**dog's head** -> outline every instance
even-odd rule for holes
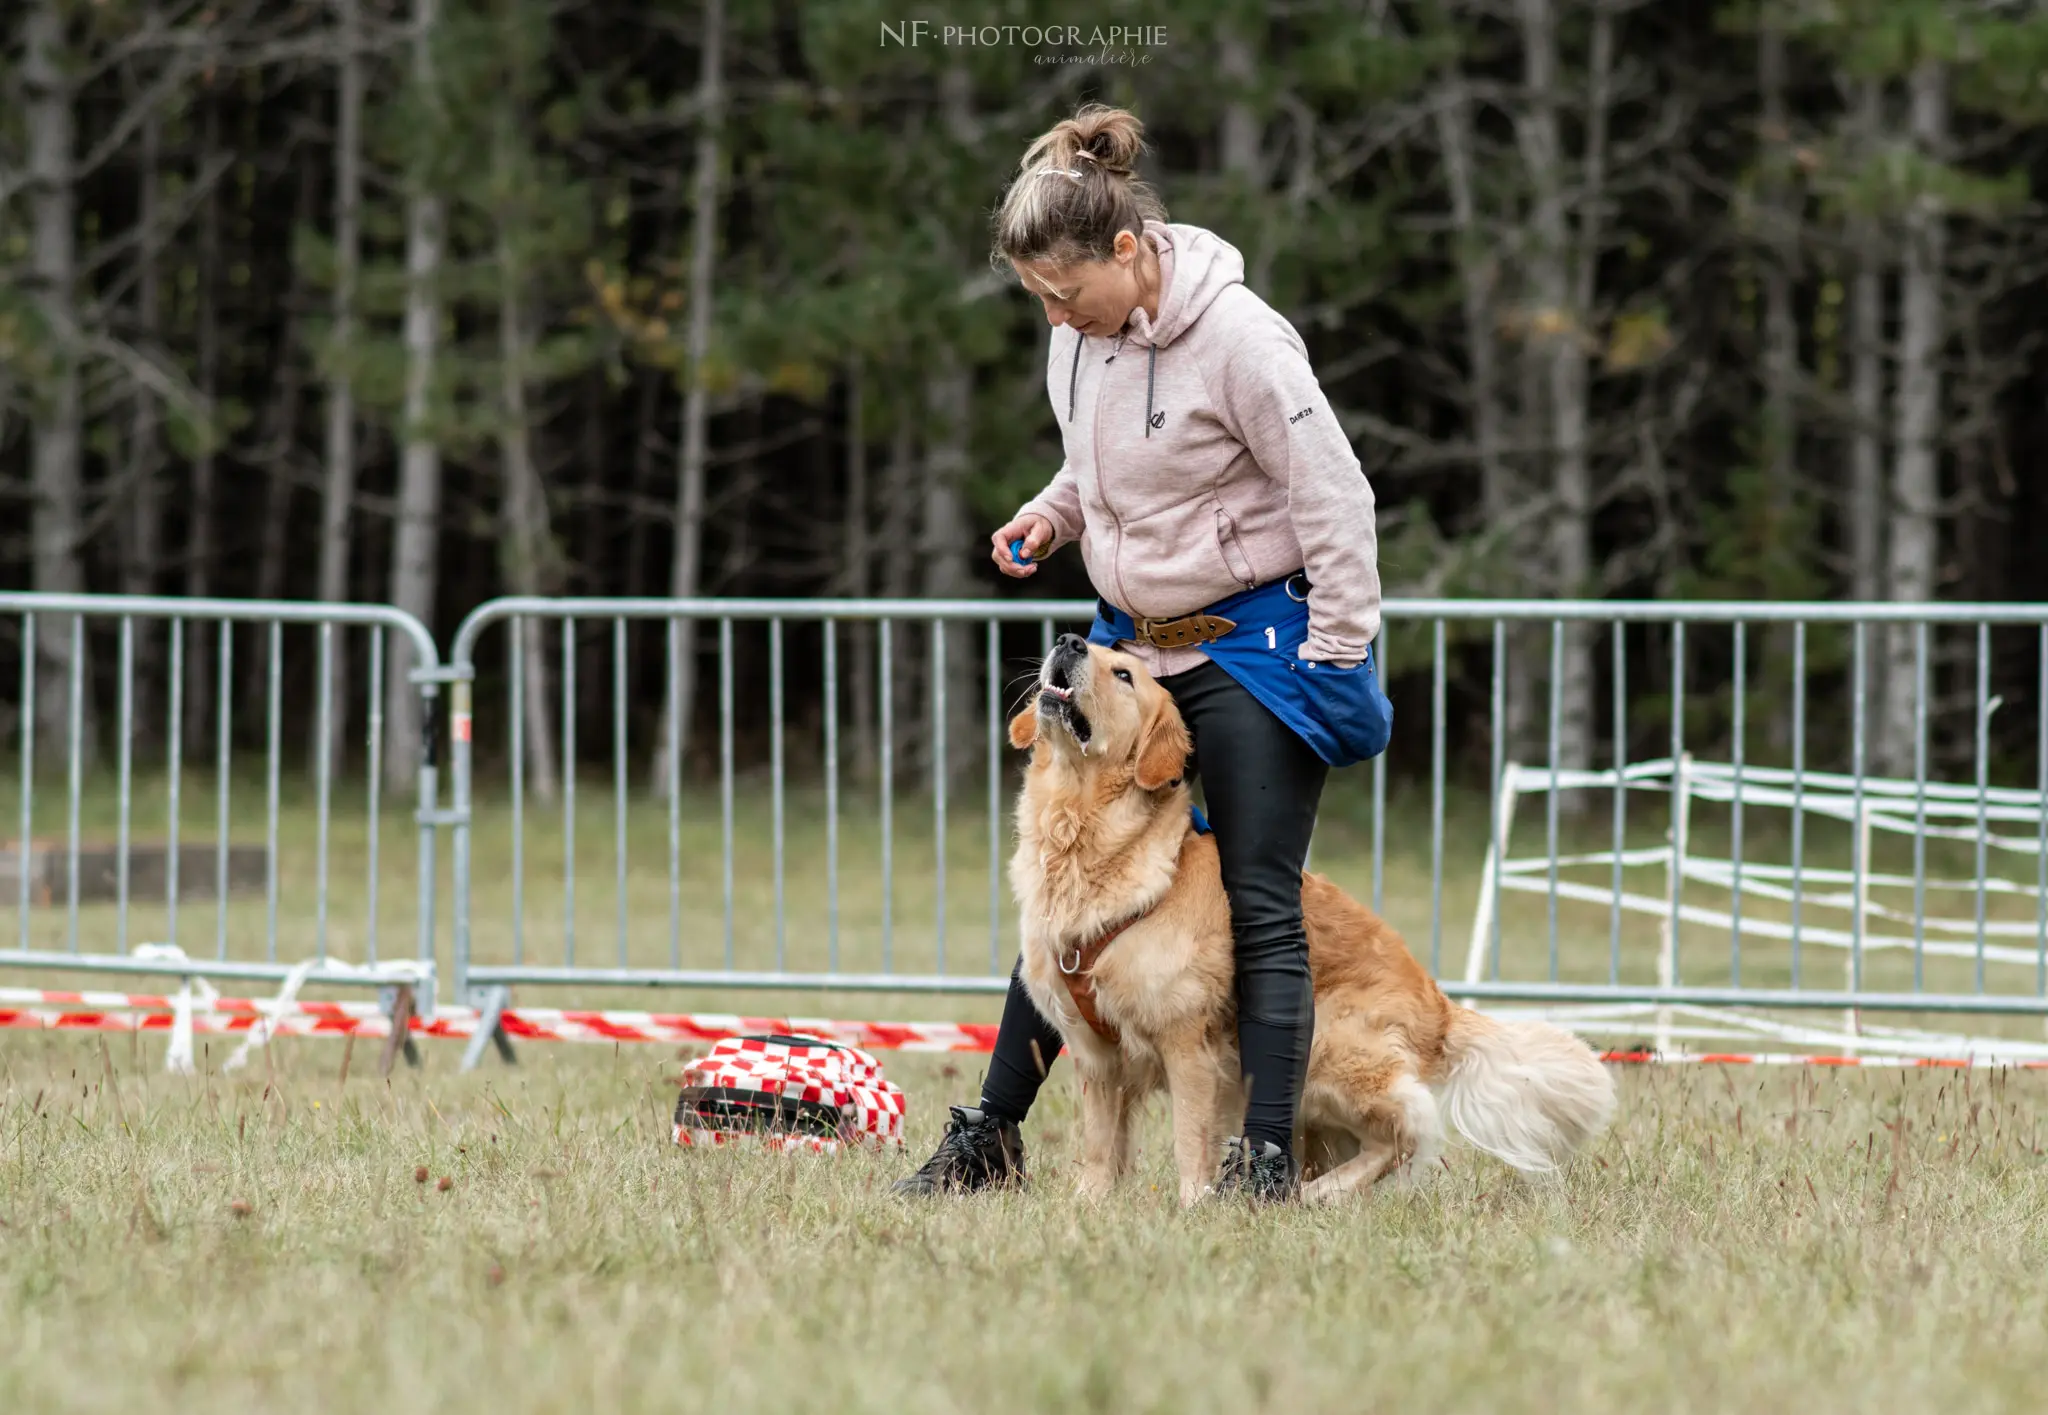
[[[1078,765],[1103,770],[1127,770],[1137,787],[1151,792],[1179,780],[1192,743],[1172,697],[1133,656],[1092,645],[1076,634],[1063,635],[1041,666],[1035,702],[1012,718],[1008,732],[1014,747],[1071,759]]]

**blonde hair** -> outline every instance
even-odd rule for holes
[[[1141,236],[1145,219],[1167,220],[1166,211],[1153,189],[1135,176],[1135,161],[1145,150],[1142,121],[1127,111],[1091,102],[1032,142],[1020,162],[1018,172],[994,217],[991,265],[1005,270],[1010,262],[1046,261],[1056,267],[1113,257],[1115,237],[1125,229]]]

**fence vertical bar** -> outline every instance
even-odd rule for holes
[[[947,818],[947,790],[950,773],[948,732],[947,671],[947,636],[944,620],[934,619],[931,623],[931,661],[933,730],[932,777],[934,815],[935,889],[935,966],[938,973],[945,973]]]
[[[367,755],[367,914],[365,950],[367,961],[374,963],[378,960],[379,871],[383,722],[384,658],[385,629],[374,625],[369,632],[369,685]],[[470,898],[467,886],[468,847],[466,835],[457,887],[465,910]],[[460,739],[451,747],[454,753],[462,754],[468,751],[467,739]],[[466,797],[457,804],[466,809],[468,804]]]
[[[2043,624],[2037,636],[2037,799],[2037,995],[2048,996],[2048,624]]]
[[[628,683],[626,670],[627,650],[626,620],[615,616],[613,622],[613,720],[615,859],[615,954],[619,968],[627,967],[627,889],[628,867],[627,817],[628,715],[626,709]]]
[[[1990,697],[1990,627],[1987,622],[1978,625],[1976,692],[1976,768],[1977,806],[1975,852],[1975,929],[1976,933],[1975,990],[1981,995],[1985,989],[1986,935],[1986,874],[1987,870],[1989,739],[1990,718],[1997,705]]]
[[[1549,859],[1547,875],[1548,978],[1557,982],[1559,959],[1558,888],[1559,881],[1558,844],[1561,788],[1559,782],[1563,671],[1564,667],[1564,621],[1554,618],[1551,625],[1547,734],[1548,747],[1549,788],[1546,794],[1546,840]]]
[[[734,967],[734,926],[735,920],[734,883],[735,824],[734,809],[734,624],[729,616],[720,619],[720,723],[722,854],[723,930],[724,961],[728,971]]]
[[[1860,620],[1853,625],[1852,678],[1852,702],[1853,818],[1860,833],[1868,830],[1864,809],[1866,758],[1866,624]],[[1861,990],[1865,892],[1866,850],[1859,845],[1854,852],[1852,891],[1856,904],[1852,919],[1852,936],[1850,966],[1851,991]]]
[[[1679,620],[1673,623],[1671,714],[1670,743],[1674,787],[1671,820],[1671,857],[1669,913],[1670,935],[1668,982],[1675,986],[1681,976],[1681,913],[1690,783],[1684,764],[1685,621]]]
[[[1624,878],[1623,855],[1626,841],[1627,755],[1626,639],[1624,622],[1617,620],[1612,625],[1611,658],[1613,734],[1615,785],[1612,805],[1613,851],[1611,890],[1609,984],[1618,985],[1621,941],[1621,906]]]
[[[668,843],[667,857],[670,955],[671,967],[681,970],[680,933],[681,758],[683,749],[681,707],[681,619],[671,616],[665,622],[665,675],[667,712],[666,792]]]
[[[227,935],[232,707],[233,624],[223,619],[219,626],[219,646],[216,694],[217,713],[215,886],[216,890],[216,957],[224,960],[227,955]]]
[[[1914,991],[1924,989],[1926,901],[1926,848],[1928,760],[1929,623],[1922,621],[1914,625],[1915,668],[1914,711],[1915,828],[1913,841],[1914,909]]]
[[[17,841],[18,939],[21,951],[28,952],[30,944],[30,877],[34,759],[34,733],[36,714],[36,643],[37,617],[31,613],[23,615],[21,682],[21,758],[19,792],[19,830]]]
[[[986,625],[986,678],[985,687],[989,868],[989,970],[992,975],[999,970],[1000,936],[1001,743],[1000,622],[992,618]]]
[[[67,907],[67,952],[79,953],[79,898],[80,804],[82,785],[82,726],[84,699],[83,657],[84,653],[83,615],[72,615],[69,697]]]
[[[130,832],[132,801],[133,681],[133,617],[124,615],[119,622],[119,657],[117,770],[116,951],[124,955],[128,950],[130,875]]]
[[[1499,978],[1501,944],[1501,877],[1505,860],[1505,824],[1501,819],[1501,800],[1505,782],[1506,752],[1505,670],[1506,622],[1497,618],[1494,622],[1491,697],[1491,775],[1492,790],[1489,806],[1490,828],[1493,832],[1492,855],[1496,866],[1489,876],[1490,978]]]
[[[1743,789],[1746,746],[1746,624],[1738,620],[1733,627],[1733,718],[1731,830],[1731,986],[1740,987],[1741,967],[1742,882],[1744,811]]]
[[[1447,760],[1446,742],[1447,652],[1445,621],[1440,617],[1433,621],[1432,645],[1431,730],[1431,835],[1432,841],[1431,976],[1441,976],[1444,843],[1444,824]]]
[[[185,620],[173,618],[169,625],[168,711],[167,780],[166,943],[177,945],[180,839],[184,664],[183,643]]]
[[[274,963],[277,957],[277,924],[279,885],[279,836],[281,756],[282,624],[272,620],[267,638],[266,765],[266,917],[266,958]]]
[[[1807,623],[1802,619],[1794,623],[1793,644],[1793,703],[1791,853],[1790,936],[1792,987],[1801,987],[1802,963],[1804,805],[1804,779],[1806,736],[1806,693]]]
[[[839,964],[839,840],[838,836],[839,788],[838,676],[835,620],[828,618],[823,625],[825,750],[827,914],[828,970],[837,972]]]
[[[882,972],[892,972],[893,952],[892,906],[893,886],[893,795],[894,755],[893,620],[885,615],[879,622],[877,631],[879,678],[880,756],[879,808],[881,830],[880,857]]]
[[[561,624],[563,748],[561,766],[561,784],[563,808],[564,960],[566,965],[575,966],[575,891],[576,691],[575,618],[566,616]]]
[[[776,967],[779,971],[786,969],[785,808],[785,701],[783,620],[778,617],[770,621],[771,754],[773,875]]]
[[[315,919],[316,955],[323,963],[327,958],[328,917],[329,814],[331,803],[332,710],[332,653],[333,623],[323,621],[318,627],[317,688],[319,699],[316,709],[316,900]]]
[[[524,963],[524,879],[525,711],[525,658],[529,626],[538,631],[538,622],[515,615],[508,624],[509,647],[508,723],[510,794],[511,864],[509,885],[512,915],[511,924],[514,964]]]

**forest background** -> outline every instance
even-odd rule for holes
[[[1143,167],[1176,218],[1212,228],[1243,250],[1250,284],[1297,325],[1375,489],[1388,595],[1902,601],[2048,599],[2048,225],[2048,23],[2037,6],[1981,0],[1659,4],[1628,0],[1192,0],[1170,5],[767,3],[762,0],[15,0],[0,37],[0,587],[392,603],[446,636],[492,595],[1070,597],[1090,593],[1072,552],[1020,589],[987,564],[987,533],[1059,467],[1041,310],[988,260],[988,219],[1028,140],[1088,98],[1133,107],[1156,148]],[[1807,650],[1810,730],[1844,751],[1860,680],[1873,770],[1912,770],[1914,636],[1873,630],[1859,675],[1850,638],[1816,633]],[[716,769],[716,633],[692,629],[672,675],[654,623],[629,630],[633,741],[651,742],[679,692],[691,773]],[[1612,665],[1604,633],[1572,630],[1558,655],[1562,757],[1606,762]],[[2004,702],[1989,735],[1999,770],[2032,779],[2041,640],[2003,631],[1985,679]],[[1978,720],[1976,636],[1934,637],[1931,769],[1967,774]],[[1791,633],[1761,626],[1742,642],[1756,755],[1787,748]],[[1491,634],[1453,632],[1449,690],[1457,762],[1484,768]],[[928,773],[931,635],[903,630],[893,642],[898,764]],[[1730,640],[1695,636],[1687,733],[1725,751],[1735,716]],[[607,761],[612,634],[599,622],[572,639],[582,752]],[[1540,752],[1551,658],[1546,625],[1509,635],[1510,731]],[[839,655],[855,769],[877,762],[877,634],[857,626]],[[1635,756],[1668,734],[1669,636],[1641,635],[1626,695]],[[38,742],[61,752],[72,638],[47,615],[36,640]],[[402,779],[419,756],[423,724],[399,657],[384,672],[385,766]],[[133,646],[136,731],[163,731],[168,632],[138,621]],[[195,632],[180,646],[182,730],[210,743],[213,641]],[[333,665],[335,741],[360,756],[368,649],[354,639]],[[84,634],[88,752],[119,693],[113,624]],[[534,632],[526,710],[551,738],[564,658]],[[813,638],[789,676],[787,715],[815,738],[823,701]],[[979,640],[961,628],[950,711],[980,712]],[[1420,636],[1392,653],[1395,690],[1429,688]],[[743,703],[766,694],[760,653],[739,669]],[[19,659],[23,620],[0,620],[0,661]],[[261,741],[260,674],[236,730]],[[766,751],[758,717],[742,713],[741,757]],[[965,770],[980,750],[972,725],[951,735]],[[0,736],[18,728],[22,697],[7,684]],[[294,671],[292,721],[318,689]],[[1427,763],[1419,735],[1395,767]]]

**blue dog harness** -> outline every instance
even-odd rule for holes
[[[1236,627],[1201,646],[1204,653],[1308,744],[1333,769],[1369,760],[1385,750],[1391,733],[1392,707],[1377,679],[1370,647],[1360,664],[1350,669],[1297,657],[1297,651],[1308,638],[1307,592],[1297,595],[1292,586],[1307,582],[1298,576],[1246,590],[1207,606],[1201,613],[1231,620]],[[1091,643],[1113,648],[1118,642],[1137,638],[1131,615],[1098,598],[1098,613],[1087,636]]]

